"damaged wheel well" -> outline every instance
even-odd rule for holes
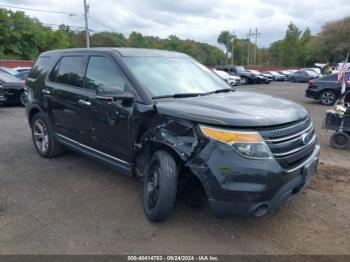
[[[181,174],[183,163],[181,158],[178,153],[174,149],[167,145],[159,142],[157,142],[150,141],[144,144],[143,144],[142,148],[136,155],[135,163],[135,167],[136,175],[139,177],[144,177],[147,171],[149,162],[153,154],[154,153],[159,150],[163,150],[166,151],[172,155],[175,160],[176,163],[180,174]]]
[[[179,153],[169,146],[165,144],[158,142],[149,141],[143,145],[142,149],[136,156],[136,162],[135,169],[137,177],[141,178],[145,177],[145,176],[148,171],[148,165],[150,162],[152,156],[155,152],[159,150],[163,150],[171,154],[172,157],[174,158],[179,171],[178,182],[178,194],[181,195],[183,194],[187,195],[187,191],[199,190],[201,192],[203,191],[206,196],[205,188],[202,182],[191,170],[191,169],[186,166],[184,161],[179,154]]]

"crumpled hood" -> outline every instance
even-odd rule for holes
[[[215,125],[243,127],[259,127],[283,124],[305,118],[309,115],[305,108],[295,103],[290,101],[256,93],[240,92],[231,92],[229,93],[222,93],[196,97],[167,99],[159,99],[156,106],[159,113],[175,117],[183,118],[188,120]]]

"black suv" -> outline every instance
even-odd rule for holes
[[[320,147],[309,114],[303,107],[292,102],[263,95],[235,91],[214,73],[190,57],[181,53],[147,49],[117,48],[93,48],[89,49],[69,49],[46,52],[40,55],[29,76],[26,89],[28,101],[26,110],[36,151],[43,157],[49,158],[59,155],[67,148],[108,164],[122,173],[144,180],[144,212],[151,221],[161,221],[169,214],[174,205],[179,183],[193,177],[202,183],[214,213],[220,217],[234,214],[262,216],[269,210],[276,208],[305,187],[316,172]]]

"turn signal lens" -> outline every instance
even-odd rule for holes
[[[244,132],[232,131],[223,129],[215,128],[204,126],[200,126],[200,128],[203,134],[208,137],[226,143],[233,143],[237,142],[250,143],[259,143],[263,142],[263,140],[261,136],[256,132]]]
[[[247,158],[260,159],[267,159],[272,157],[271,152],[263,139],[258,132],[247,132],[233,131],[225,129],[216,128],[205,126],[199,126],[201,131],[205,136],[210,138],[227,144],[231,146],[237,152],[242,156]]]

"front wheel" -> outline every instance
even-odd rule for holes
[[[248,79],[245,77],[241,77],[241,84],[244,85],[248,84]]]
[[[163,150],[159,150],[154,153],[151,159],[149,168],[144,183],[144,212],[148,219],[153,222],[162,222],[170,213],[174,206],[176,197],[177,187],[178,169],[174,158],[167,152]]]

